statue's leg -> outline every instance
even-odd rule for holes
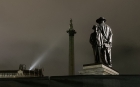
[[[108,65],[107,59],[107,55],[105,54],[107,54],[105,46],[103,49],[102,47],[102,53],[100,54],[102,54],[101,58],[104,65]]]
[[[100,59],[101,55],[101,47],[98,47],[97,45],[96,49],[97,47],[96,52],[97,52],[96,55],[96,59],[97,63],[101,63]]]
[[[96,46],[93,45],[92,48],[93,48],[93,52],[95,61],[96,64],[97,62],[97,52],[96,48],[97,50]]]
[[[94,57],[95,61],[96,64],[100,63],[100,55],[99,57],[100,53],[100,48],[96,47],[98,46],[93,46],[93,51],[95,59]]]
[[[107,57],[107,61],[109,66],[111,67],[112,66],[111,57],[111,48],[107,48],[106,52],[107,50],[107,55],[106,53]]]

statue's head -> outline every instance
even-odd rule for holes
[[[96,22],[100,24],[107,21],[106,20],[104,17],[101,17],[97,19]]]
[[[92,28],[95,32],[97,29],[97,25],[93,25],[93,28]]]

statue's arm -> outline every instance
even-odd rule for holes
[[[111,28],[110,29],[108,41],[109,44],[112,45],[112,38],[113,34]]]
[[[91,45],[93,42],[93,38],[91,33],[89,41]]]

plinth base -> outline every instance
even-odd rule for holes
[[[102,64],[85,64],[87,65],[83,65],[83,70],[78,72],[81,74],[84,75],[119,75],[119,73],[112,69]]]

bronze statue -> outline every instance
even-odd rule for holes
[[[93,48],[93,52],[95,57],[95,63],[98,64],[102,63],[103,64],[109,67],[112,67],[111,56],[112,39],[112,35],[113,35],[110,27],[106,24],[105,25],[106,19],[103,17],[98,18],[96,21],[98,24],[99,25],[94,25],[92,29],[95,31],[90,35],[90,42]]]
[[[72,18],[70,20],[70,29],[73,29]]]

